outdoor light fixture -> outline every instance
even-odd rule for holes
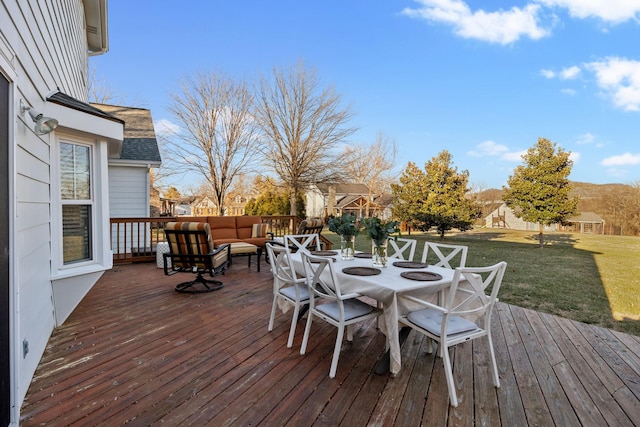
[[[58,125],[58,120],[48,117],[44,117],[43,114],[32,108],[24,104],[22,100],[20,100],[21,115],[28,111],[31,118],[35,124],[34,127],[34,131],[39,135],[44,135],[49,133],[55,129]]]

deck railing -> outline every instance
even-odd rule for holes
[[[111,218],[111,244],[114,263],[144,262],[155,261],[157,244],[165,241],[164,227],[167,222],[176,221],[175,217],[139,217],[135,218]],[[302,220],[296,216],[283,216],[273,215],[271,216],[262,216],[263,222],[270,224],[270,231],[277,237],[287,234],[293,234]],[[331,248],[331,241],[321,235],[321,239],[326,248]]]

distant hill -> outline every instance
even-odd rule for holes
[[[581,197],[581,199],[591,199],[600,197],[605,194],[617,190],[630,189],[631,186],[624,184],[596,184],[580,182],[573,182],[574,189],[572,193]]]
[[[610,184],[596,184],[580,182],[572,182],[573,188],[571,195],[580,196],[580,201],[578,205],[578,213],[592,212],[603,218],[606,224],[604,234],[640,235],[640,229],[634,209],[637,209],[638,189],[630,185],[614,183]],[[503,190],[493,188],[475,194],[477,200],[481,203],[483,217],[493,211],[501,200]]]
[[[614,183],[610,184],[596,184],[580,182],[572,182],[574,188],[571,194],[580,196],[581,199],[593,199],[601,197],[606,194],[616,190],[630,189],[631,185]],[[502,189],[491,188],[483,191],[478,194],[478,200],[491,201],[500,200],[503,192]]]

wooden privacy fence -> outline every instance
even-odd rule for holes
[[[156,248],[158,243],[165,242],[164,226],[168,222],[176,221],[176,217],[135,217],[133,218],[111,218],[111,245],[114,263],[147,262],[156,260]],[[270,231],[276,237],[294,233],[302,219],[296,216],[285,216],[274,215],[270,216],[262,216],[262,221],[269,224]],[[331,243],[325,236],[320,236],[326,247],[331,247]]]

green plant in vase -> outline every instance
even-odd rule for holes
[[[393,234],[399,232],[399,222],[392,220],[384,222],[375,216],[371,218],[364,218],[362,221],[365,232],[372,242],[372,263],[374,267],[386,267],[387,261],[387,243],[390,238],[394,238]]]
[[[345,260],[350,260],[354,259],[355,247],[355,237],[360,231],[360,225],[357,221],[356,216],[349,214],[344,214],[339,217],[333,217],[328,220],[329,230],[340,236],[341,242],[341,257]]]

